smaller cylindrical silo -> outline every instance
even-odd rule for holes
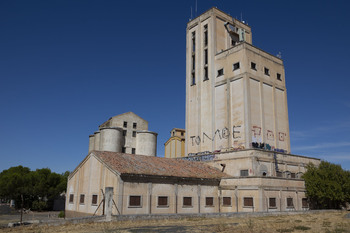
[[[94,150],[99,151],[100,151],[100,132],[98,131],[97,130],[94,134]]]
[[[151,156],[156,156],[157,144],[157,133],[149,131],[137,131],[136,140],[136,154]]]
[[[94,142],[95,144],[94,139],[94,135],[89,135],[89,152],[88,150],[89,153],[94,150]]]
[[[100,129],[101,134],[100,135],[100,150],[103,151],[120,152],[122,151],[122,147],[124,144],[123,129],[118,127],[106,127]]]

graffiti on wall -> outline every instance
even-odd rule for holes
[[[215,154],[207,154],[205,155],[195,156],[189,157],[185,157],[181,158],[182,160],[193,161],[211,161],[215,159],[216,158]]]
[[[275,147],[270,145],[267,143],[262,142],[261,136],[262,132],[261,127],[253,125],[252,128],[252,148],[262,149],[266,150],[279,152],[284,153],[288,152],[287,151],[283,149],[275,148]],[[266,139],[272,141],[275,139],[274,132],[271,130],[266,130]],[[278,132],[278,141],[282,141],[281,142],[285,141],[287,135],[283,132]]]
[[[240,136],[240,132],[239,128],[242,126],[233,126],[231,131],[226,127],[225,127],[222,129],[218,129],[213,133],[214,134],[209,136],[207,133],[203,132],[202,137],[202,138],[199,136],[190,136],[192,146],[197,145],[201,145],[199,144],[204,143],[209,140],[210,141],[214,141],[215,139],[222,140],[227,140],[232,134],[232,138],[235,139],[241,138]]]

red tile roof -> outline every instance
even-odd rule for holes
[[[229,176],[218,169],[201,162],[193,162],[182,160],[157,157],[140,155],[128,154],[104,151],[93,151],[92,153],[103,161],[107,165],[112,169],[116,171],[121,174],[132,174],[143,175],[164,176],[181,177],[192,178],[218,179]]]

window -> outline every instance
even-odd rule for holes
[[[125,120],[123,123],[123,127],[126,128],[127,126],[127,122]]]
[[[135,154],[135,148],[132,148],[132,154]]]
[[[195,32],[192,32],[192,52],[195,52]]]
[[[137,123],[133,123],[133,129],[136,129],[137,127]]]
[[[231,197],[223,197],[223,205],[226,206],[231,206]]]
[[[185,133],[181,132],[181,136],[184,136],[184,134]]]
[[[252,62],[251,63],[251,69],[256,70],[256,63]]]
[[[97,203],[98,195],[92,195],[92,205],[97,205]]]
[[[208,25],[204,25],[204,46],[207,46],[208,44]]]
[[[223,75],[224,74],[224,70],[223,69],[219,69],[217,73],[217,75],[218,77]]]
[[[293,198],[287,198],[287,208],[293,208],[294,206],[293,202]]]
[[[277,208],[276,203],[276,198],[269,198],[269,208]]]
[[[132,133],[132,137],[136,137],[136,131],[133,131]]]
[[[302,198],[302,208],[308,208],[309,207],[308,204],[307,198]]]
[[[74,194],[70,194],[69,199],[69,203],[73,203],[74,201]]]
[[[248,176],[248,170],[240,170],[240,176]]]
[[[129,196],[129,207],[141,207],[141,196]]]
[[[85,195],[83,194],[81,194],[80,197],[80,204],[84,204]]]
[[[281,171],[276,171],[276,177],[283,177],[283,175]]]
[[[253,207],[253,198],[251,197],[244,197],[243,202],[244,202],[243,206],[244,204],[244,207]]]
[[[264,74],[268,76],[270,76],[269,69],[265,67],[264,68]]]
[[[204,52],[204,64],[207,65],[208,63],[208,49],[205,49]]]
[[[204,70],[204,81],[209,80],[208,75],[208,67],[205,67]]]
[[[195,72],[193,71],[191,75],[191,85],[195,85],[196,84],[195,77]]]
[[[183,206],[186,207],[192,207],[192,197],[183,197]]]
[[[290,173],[291,177],[291,178],[295,179],[296,177],[296,173]]]
[[[212,197],[206,197],[206,206],[214,206],[214,204],[212,203],[214,203],[213,199],[215,198]]]
[[[122,153],[126,153],[126,148],[124,147],[122,147]]]
[[[123,130],[123,136],[127,136],[127,130]]]
[[[234,64],[233,65],[233,70],[237,70],[240,69],[240,63],[238,62]]]
[[[168,196],[158,196],[158,207],[168,207]]]
[[[277,80],[278,80],[282,81],[281,74],[277,73]]]

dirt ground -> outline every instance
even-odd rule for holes
[[[32,233],[47,232],[59,232],[64,233],[68,232],[89,233],[105,233],[109,232],[130,233],[136,233],[158,232],[162,233],[169,232],[189,232],[193,233],[206,232],[235,232],[242,233],[257,232],[261,233],[270,232],[301,232],[350,233],[350,218],[344,218],[350,212],[344,212],[335,211],[333,212],[327,212],[309,213],[294,215],[284,215],[260,217],[252,217],[208,218],[165,219],[161,220],[145,220],[106,222],[94,223],[69,224],[58,226],[36,225],[24,226],[12,228],[4,228],[0,231],[7,232],[28,232]]]

